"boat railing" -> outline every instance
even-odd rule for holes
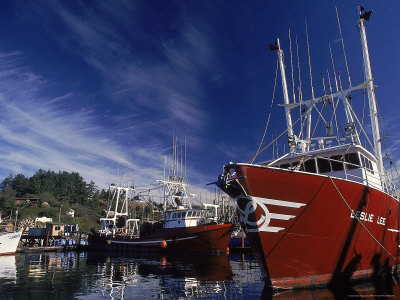
[[[304,154],[297,162],[291,163],[281,164],[280,168],[286,168],[297,171],[301,171],[325,175],[329,174],[335,177],[342,178],[362,183],[368,186],[381,190],[399,200],[399,190],[393,180],[391,180],[387,174],[380,174],[378,171],[366,166],[361,162],[355,163],[349,162],[344,160],[344,156],[342,156],[342,160],[319,156]],[[320,170],[319,160],[324,160],[329,162],[329,168],[324,171]],[[307,161],[311,161],[312,159],[315,163],[307,163]]]
[[[383,183],[385,192],[392,196],[396,199],[399,199],[400,197],[399,189],[398,188],[394,181],[389,177],[387,173],[386,173],[382,176],[383,180]]]

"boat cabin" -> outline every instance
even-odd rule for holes
[[[367,150],[363,147],[358,145],[342,145],[336,147],[320,149],[301,154],[293,154],[271,162],[262,163],[265,165],[301,172],[314,173],[332,177],[341,178],[361,183],[370,186],[379,190],[383,190],[389,194],[394,194],[396,190],[393,182],[382,180],[378,170],[376,158]]]
[[[205,209],[188,209],[165,211],[165,223],[164,228],[191,227],[206,224],[213,222],[217,222],[217,205],[205,204]]]

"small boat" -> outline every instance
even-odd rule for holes
[[[217,221],[217,206],[205,204],[205,208],[192,208],[179,206],[174,209],[169,209],[164,212],[164,220],[161,222],[145,222],[139,227],[139,219],[134,219],[128,218],[127,208],[127,204],[129,200],[129,192],[135,191],[132,188],[111,186],[114,191],[115,199],[115,211],[109,210],[106,218],[101,218],[102,228],[97,233],[89,235],[88,241],[89,249],[106,250],[132,250],[137,248],[159,250],[206,252],[225,252],[227,249],[232,230],[232,224],[219,224]],[[181,186],[179,181],[171,177],[166,183]],[[184,197],[181,191],[175,191],[175,196],[181,200]],[[118,207],[122,207],[122,211],[117,211]]]
[[[372,14],[359,7],[358,29],[360,33],[364,67],[364,82],[353,87],[349,78],[349,88],[344,88],[335,70],[332,57],[333,76],[328,74],[330,92],[324,88],[322,97],[316,97],[311,86],[311,100],[302,100],[300,91],[298,101],[289,98],[282,51],[279,40],[269,48],[277,53],[282,81],[286,128],[288,150],[286,154],[268,161],[254,163],[254,158],[244,163],[230,163],[224,166],[224,173],[218,177],[217,186],[236,201],[239,220],[268,285],[274,289],[298,288],[348,284],[356,280],[370,278],[387,271],[393,271],[399,264],[399,237],[400,233],[399,214],[399,190],[384,168],[378,117],[365,30],[365,23]],[[351,104],[351,94],[362,90],[368,97],[373,139],[369,139]],[[321,136],[313,136],[318,121],[325,123],[319,132]],[[343,114],[342,120],[336,117],[340,109]],[[292,122],[292,116],[298,116],[297,122]],[[336,92],[332,90],[336,82]],[[363,133],[364,143],[360,140]],[[326,116],[327,110],[332,116]]]
[[[0,232],[0,255],[11,255],[16,253],[16,250],[20,240],[23,230],[18,230],[20,231],[4,232]]]
[[[206,204],[198,208],[192,207],[191,200],[194,196],[187,192],[188,184],[184,182],[183,176],[178,176],[175,163],[169,176],[159,181],[160,187],[164,188],[163,220],[156,222],[145,222],[139,226],[139,219],[129,218],[128,204],[135,196],[135,189],[131,187],[121,187],[113,185],[109,188],[113,191],[113,198],[105,218],[100,219],[102,226],[99,232],[89,235],[88,242],[89,249],[95,249],[105,251],[111,250],[138,251],[138,249],[171,251],[198,252],[226,252],[233,227],[232,223],[223,223],[218,221],[218,205]]]

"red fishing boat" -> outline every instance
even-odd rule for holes
[[[128,203],[138,198],[138,194],[133,187],[110,186],[113,195],[105,218],[100,219],[101,229],[96,233],[90,235],[88,241],[89,249],[105,251],[124,251],[133,252],[155,250],[159,251],[206,252],[226,252],[233,228],[232,223],[221,222],[221,217],[217,205],[203,203],[201,207],[192,207],[191,200],[196,196],[187,192],[188,184],[184,181],[184,176],[178,172],[183,173],[183,168],[177,168],[177,156],[174,149],[174,157],[169,175],[159,181],[160,187],[164,189],[163,220],[150,222],[142,222],[138,219],[132,218]]]
[[[393,271],[399,263],[399,191],[384,169],[379,125],[365,29],[365,23],[372,14],[359,7],[358,27],[360,32],[363,55],[365,82],[353,87],[349,78],[349,88],[343,88],[335,70],[333,72],[337,91],[332,91],[333,84],[329,81],[330,90],[321,97],[315,97],[312,89],[312,100],[301,100],[290,102],[286,79],[282,50],[278,39],[271,49],[277,52],[281,73],[289,150],[287,154],[267,162],[230,163],[224,167],[224,173],[219,176],[217,186],[236,200],[238,217],[254,254],[258,261],[267,282],[274,288],[294,288],[341,284],[364,278],[375,276],[385,271]],[[362,145],[361,134],[366,132],[350,104],[350,93],[357,90],[364,90],[368,96],[373,140],[369,150]],[[315,109],[319,120],[325,120],[325,136],[313,137],[311,133],[311,120]],[[298,108],[300,133],[296,135],[292,118]],[[339,103],[343,103],[344,120],[341,126],[337,116]],[[318,106],[331,107],[333,117],[329,120]]]

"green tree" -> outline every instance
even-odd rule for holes
[[[45,171],[41,169],[39,169],[29,180],[30,182],[32,193],[39,194],[46,191],[55,193],[54,192],[56,188],[56,182],[55,178],[56,176],[55,172],[49,170]]]
[[[29,179],[22,174],[17,174],[13,179],[11,183],[11,187],[16,191],[16,196],[18,197],[22,197],[31,192]]]
[[[4,179],[1,183],[1,186],[0,187],[2,191],[7,187],[11,187],[11,185],[13,180],[13,176],[11,173],[9,176]]]
[[[44,192],[40,194],[38,198],[39,198],[40,203],[42,203],[47,202],[50,206],[51,207],[58,207],[61,205],[60,203],[51,192]]]
[[[8,186],[3,189],[0,198],[0,205],[2,208],[7,210],[14,209],[15,207],[14,199],[15,199],[17,193],[12,187]]]

